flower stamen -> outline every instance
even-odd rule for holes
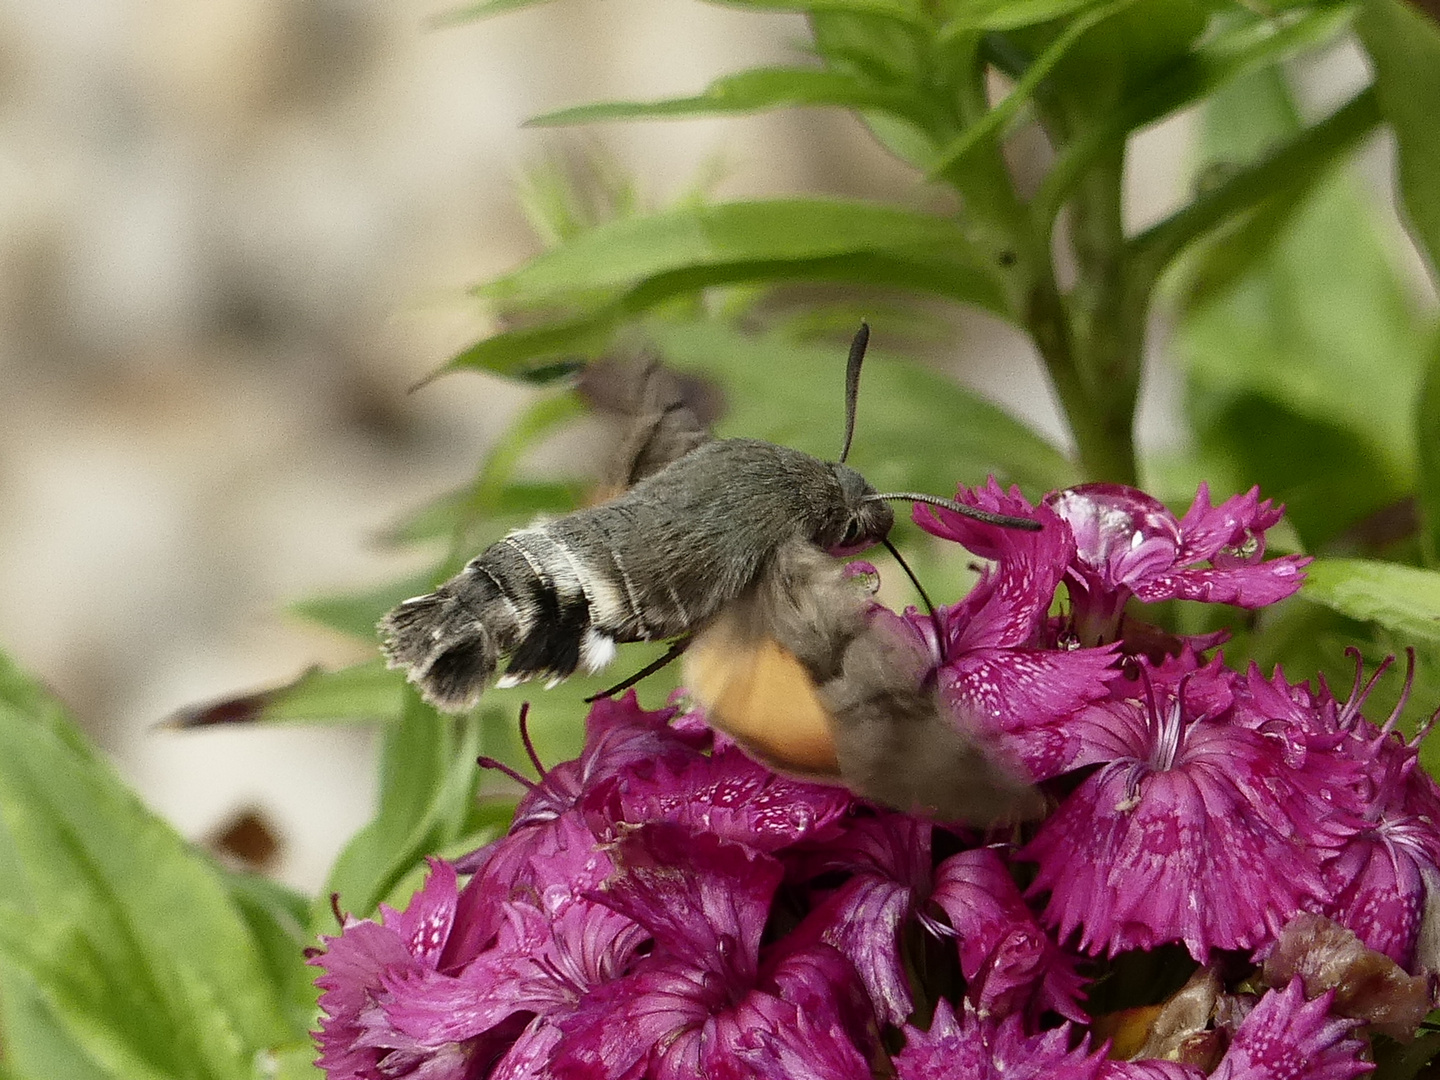
[[[527,701],[521,704],[518,722],[519,730],[523,745],[528,757],[542,782],[546,779],[548,772],[539,757],[530,735],[528,725],[528,717],[531,704]]]
[[[525,787],[528,791],[534,791],[540,788],[538,784],[503,762],[490,756],[482,755],[476,758],[478,767],[496,770]]]

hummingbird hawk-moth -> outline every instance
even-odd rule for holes
[[[629,396],[636,419],[624,448],[623,490],[607,501],[512,532],[479,554],[438,590],[400,603],[379,624],[385,652],[435,707],[452,712],[471,707],[507,656],[503,685],[543,676],[554,684],[582,667],[593,673],[611,662],[619,642],[669,640],[685,655],[686,684],[712,724],[778,771],[844,784],[856,793],[902,810],[977,824],[1022,819],[1039,810],[1038,796],[1026,779],[953,721],[936,690],[928,659],[871,612],[872,602],[835,559],[886,541],[894,520],[891,498],[930,502],[1004,526],[1034,529],[1039,525],[921,494],[880,494],[845,461],[853,433],[859,375],[869,332],[862,323],[847,364],[845,439],[836,463],[757,439],[713,439],[673,373],[655,363],[640,369]]]

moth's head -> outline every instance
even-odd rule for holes
[[[830,467],[841,494],[835,513],[814,541],[831,555],[844,556],[869,548],[884,539],[894,525],[894,511],[889,503],[877,498],[876,490],[855,470],[841,463],[831,463]]]

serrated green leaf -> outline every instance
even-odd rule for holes
[[[917,121],[923,119],[924,111],[914,94],[877,84],[842,71],[800,68],[758,68],[717,79],[700,95],[646,102],[605,102],[582,105],[554,111],[529,120],[528,126],[556,126],[618,120],[653,119],[754,112],[784,106],[824,106],[891,112]]]
[[[1300,595],[1355,619],[1378,623],[1402,639],[1440,642],[1440,572],[1375,560],[1351,559],[1319,559],[1306,569],[1307,579]]]
[[[0,966],[24,971],[65,1036],[102,1070],[119,1076],[248,1078],[251,1060],[258,1049],[304,1037],[304,1028],[287,1015],[258,956],[258,944],[228,895],[219,872],[138,802],[93,753],[75,750],[78,734],[61,735],[69,721],[49,704],[27,714],[13,707],[14,695],[0,705],[0,945]],[[6,1052],[24,1057],[16,1048],[32,1034],[24,1029],[0,1033]]]
[[[1375,67],[1380,106],[1396,137],[1399,188],[1412,236],[1428,258],[1432,279],[1440,284],[1440,139],[1437,135],[1437,119],[1440,115],[1440,23],[1430,14],[1402,0],[1365,0],[1356,27]]]

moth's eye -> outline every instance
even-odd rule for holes
[[[862,531],[860,521],[852,519],[849,524],[844,535],[841,542],[843,546],[850,546],[858,542]]]

